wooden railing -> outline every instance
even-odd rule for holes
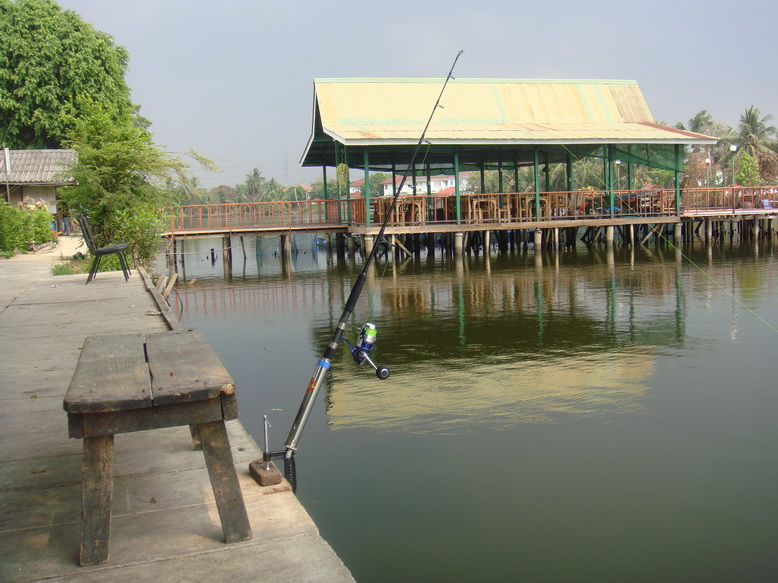
[[[770,210],[778,208],[778,187],[774,186],[750,187],[729,187],[703,188],[684,189],[681,199],[681,213],[693,213],[725,211],[738,212],[746,212],[750,210]]]
[[[324,227],[334,225],[345,224],[348,215],[347,202],[315,200],[313,201],[294,201],[192,205],[167,208],[170,232],[191,231],[205,232],[210,231],[223,231],[247,229],[272,229],[302,227]],[[364,216],[364,202],[361,212]]]
[[[672,189],[651,189],[610,191],[582,190],[567,192],[522,193],[494,193],[439,196],[435,195],[399,196],[388,225],[395,227],[446,224],[536,223],[575,219],[620,218],[636,217],[646,219],[721,212],[744,213],[778,209],[778,187],[718,187],[685,189],[681,193],[679,209],[676,204],[676,191]],[[325,228],[368,225],[364,198],[347,200],[321,200],[193,205],[168,208],[169,234],[184,232],[196,233]],[[369,225],[376,226],[382,223],[391,206],[391,197],[372,197],[370,201]]]

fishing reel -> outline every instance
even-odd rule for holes
[[[378,366],[370,359],[369,354],[375,345],[377,332],[375,326],[371,323],[366,323],[361,330],[356,342],[354,344],[346,338],[344,338],[348,345],[353,358],[354,362],[361,365],[367,362],[376,372],[376,376],[381,380],[387,379],[390,375],[390,369],[386,367]]]

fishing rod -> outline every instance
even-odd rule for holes
[[[354,283],[332,337],[322,356],[317,363],[286,441],[284,452],[269,452],[266,444],[263,460],[268,468],[271,459],[284,458],[285,476],[295,490],[296,484],[296,474],[294,459],[298,443],[315,401],[337,350],[344,336],[348,321],[353,313],[367,278],[368,272],[377,254],[379,246],[409,173],[425,139],[427,131],[438,108],[447,84],[453,77],[453,72],[459,57],[465,52],[460,50],[456,56],[425,126],[413,152],[399,186],[393,194],[391,204],[378,233],[374,244],[364,263],[363,268]],[[389,377],[390,371],[387,367],[377,366],[368,356],[376,342],[376,328],[372,323],[366,323],[354,344],[346,339],[354,361],[358,364],[368,363],[375,370],[377,378],[384,380]]]

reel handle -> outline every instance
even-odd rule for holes
[[[358,356],[363,359],[376,371],[376,375],[378,379],[382,380],[386,380],[390,376],[391,372],[389,368],[384,366],[380,366],[376,365],[364,351],[358,351]]]

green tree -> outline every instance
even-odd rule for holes
[[[775,137],[778,132],[775,126],[769,124],[774,117],[770,114],[763,116],[758,108],[751,106],[741,115],[737,133],[740,154],[735,156],[740,157],[747,152],[755,160],[762,178],[767,181],[773,181],[778,173],[778,155],[775,151],[776,145]]]
[[[337,181],[334,179],[327,179],[327,192],[325,197],[323,179],[316,179],[311,184],[310,199],[319,199],[324,200],[325,198],[333,200],[336,198],[337,190]]]
[[[293,191],[286,192],[283,186],[277,182],[275,178],[271,178],[265,182],[261,198],[261,200],[268,202],[293,199]]]
[[[385,180],[389,179],[391,175],[386,173],[378,172],[371,172],[369,175],[369,192],[371,197],[383,196],[383,187],[381,183]],[[364,182],[360,188],[361,195],[364,197],[366,192]],[[427,190],[422,189],[424,193]]]
[[[758,186],[763,183],[757,163],[747,150],[739,156],[738,167],[735,176],[736,183],[743,186]]]
[[[258,169],[259,168],[254,168],[246,177],[245,183],[247,199],[250,202],[255,202],[262,199],[262,193],[265,186],[266,179]]]
[[[716,124],[716,122],[712,115],[708,111],[703,109],[696,114],[688,121],[688,125],[685,125],[681,122],[677,123],[675,127],[682,130],[709,135],[714,135],[708,133]]]
[[[123,47],[115,45],[111,37],[82,21],[75,12],[61,9],[53,0],[0,0],[0,139],[10,148],[59,148],[71,130],[79,112],[80,102],[97,102],[112,121],[118,121],[138,110],[131,104],[130,91],[124,79],[128,63],[128,53]]]
[[[206,200],[208,204],[217,204],[245,202],[245,201],[235,188],[225,185],[221,185],[211,189],[209,192]]]
[[[77,213],[86,213],[92,226],[97,243],[102,245],[117,241],[126,241],[135,260],[147,265],[156,256],[162,224],[163,207],[176,202],[174,194],[164,186],[171,179],[185,181],[186,167],[178,157],[165,154],[154,144],[148,131],[135,123],[135,118],[129,113],[118,119],[94,104],[82,106],[83,116],[73,120],[73,130],[65,145],[78,151],[78,160],[71,172],[78,185],[62,188],[60,192],[68,207]]]

